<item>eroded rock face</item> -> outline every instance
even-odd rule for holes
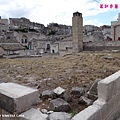
[[[64,112],[68,112],[71,108],[69,104],[64,100],[60,98],[56,98],[58,99],[51,100],[49,106],[49,110],[55,111],[56,112],[60,112],[60,111]]]
[[[71,114],[69,114],[65,112],[53,112],[53,113],[49,115],[48,120],[71,120]]]
[[[85,89],[82,87],[73,87],[71,93],[73,95],[79,97],[85,94]]]

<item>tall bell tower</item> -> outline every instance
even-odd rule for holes
[[[83,51],[83,20],[82,13],[76,12],[74,14],[73,12],[72,23],[72,42],[73,52],[76,53],[82,51]]]

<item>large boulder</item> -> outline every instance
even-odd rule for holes
[[[67,92],[66,91],[63,95],[63,99],[68,102],[72,102],[72,98],[70,94]]]
[[[75,96],[79,97],[85,94],[85,88],[81,87],[72,87],[72,89],[71,94]]]
[[[56,98],[58,99],[51,100],[49,106],[49,110],[50,110],[57,112],[61,112],[59,111],[65,112],[69,111],[71,108],[69,104],[70,103],[68,103],[64,100],[60,98]]]
[[[71,114],[69,114],[65,112],[53,112],[53,113],[49,115],[48,120],[71,120]]]
[[[53,91],[49,90],[46,90],[42,92],[42,99],[55,98],[56,96],[56,95]]]

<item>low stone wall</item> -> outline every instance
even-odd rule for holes
[[[98,99],[93,103],[94,104],[90,106],[79,113],[72,118],[72,120],[115,120],[119,117],[120,113],[120,69],[119,71],[112,75],[104,79],[98,83]]]
[[[83,49],[86,51],[95,51],[108,50],[120,50],[120,41],[97,41],[95,42],[87,42],[83,43]]]

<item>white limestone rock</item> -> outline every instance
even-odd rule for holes
[[[53,113],[49,115],[48,120],[71,120],[71,114],[69,114],[65,112],[53,112]]]
[[[59,86],[59,88],[58,86],[55,90],[54,88],[54,93],[57,93],[55,94],[60,95],[65,92],[65,88],[64,90],[63,88]]]

